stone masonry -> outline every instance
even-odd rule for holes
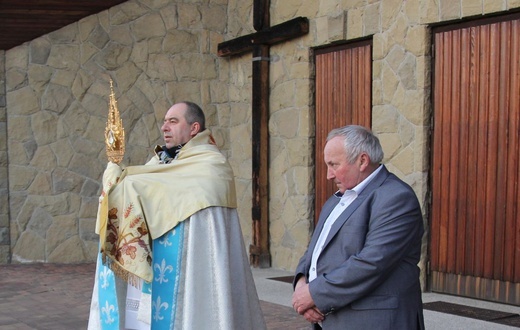
[[[0,139],[0,156],[8,152],[9,175],[7,179],[4,157],[0,157],[0,191],[9,184],[9,212],[4,212],[4,197],[0,214],[0,260],[7,260],[5,246],[10,242],[12,261],[79,262],[94,260],[98,240],[93,231],[101,176],[106,163],[103,140],[109,89],[109,77],[115,81],[115,91],[127,134],[127,152],[124,164],[140,164],[150,157],[150,146],[160,141],[159,127],[164,113],[171,103],[185,99],[201,104],[218,143],[235,171],[239,209],[246,247],[251,240],[251,54],[222,59],[216,56],[217,43],[253,32],[252,1],[224,0],[140,0],[128,2],[5,52],[5,104],[0,104],[0,136],[6,136],[3,126],[7,121],[7,143]],[[273,268],[294,269],[308,243],[313,221],[314,163],[314,128],[312,48],[370,36],[373,41],[373,117],[373,129],[382,140],[387,166],[414,188],[422,204],[426,205],[428,182],[430,95],[430,24],[507,11],[520,7],[520,0],[303,0],[271,0],[271,26],[299,16],[309,17],[310,31],[308,35],[271,47],[271,54],[279,59],[271,63],[270,136],[270,248]],[[10,232],[10,239],[1,234],[7,227]],[[429,211],[423,207],[425,221]]]

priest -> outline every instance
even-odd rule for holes
[[[180,102],[172,106],[166,113],[162,127],[165,145],[155,147],[155,156],[144,166],[128,166],[123,170],[115,163],[109,162],[103,177],[103,187],[98,212],[96,230],[100,237],[100,252],[98,258],[88,329],[266,329],[243,240],[237,210],[233,172],[226,159],[217,148],[209,130],[205,126],[204,114],[198,105],[190,102]]]

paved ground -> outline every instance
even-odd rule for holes
[[[27,329],[50,330],[65,330],[86,329],[88,320],[95,264],[67,265],[43,264],[14,264],[10,265],[0,266],[0,330],[23,330]],[[268,329],[309,329],[308,324],[289,307],[262,301],[261,306],[264,313]]]
[[[88,320],[95,264],[66,265],[46,264],[12,264],[10,265],[0,265],[0,330],[25,330],[29,329],[46,330],[67,330],[86,329]],[[441,302],[458,304],[470,308],[481,308],[472,311],[473,314],[484,313],[485,315],[476,315],[467,317],[425,309],[424,313],[426,329],[431,330],[514,330],[520,328],[520,307],[434,293],[423,293],[424,304]],[[268,330],[295,330],[310,329],[309,324],[291,309],[292,285],[286,281],[293,273],[274,269],[252,269]],[[489,318],[482,318],[490,312],[508,313],[514,317],[508,317],[506,323],[496,319],[490,314]]]

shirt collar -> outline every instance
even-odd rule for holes
[[[353,192],[358,196],[380,171],[382,169],[382,165],[380,164],[377,169],[361,182],[350,190],[346,190],[344,194],[340,194],[339,189],[335,194],[336,197],[341,198],[347,195],[351,192]]]

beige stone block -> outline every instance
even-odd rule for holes
[[[139,18],[131,24],[131,30],[136,41],[140,41],[146,39],[156,37],[163,37],[166,33],[166,29],[160,13],[152,12]]]
[[[196,82],[188,81],[182,82],[174,82],[166,84],[166,94],[173,104],[174,103],[183,100],[190,100],[198,104],[200,103],[200,96],[199,92],[200,84]]]
[[[430,44],[429,40],[429,36],[430,37],[426,26],[412,26],[408,28],[407,33],[405,39],[405,47],[407,51],[417,56],[422,56],[430,52],[428,48]]]
[[[372,105],[374,106],[383,104],[383,97],[382,88],[382,84],[380,80],[374,80],[372,83]]]
[[[429,70],[431,67],[431,62],[429,57],[425,56],[419,56],[417,57],[416,58],[416,63],[417,71],[416,69],[417,77],[416,75],[417,85],[417,89],[429,89],[431,85],[431,79],[430,77],[431,73]]]
[[[83,242],[84,246],[85,258],[85,262],[95,262],[97,259],[99,251],[99,242],[89,241],[85,241]]]
[[[405,118],[401,117],[400,119],[399,117],[399,131],[403,145],[406,146],[411,146],[415,151],[415,143],[416,139],[415,132],[415,126],[407,120]]]
[[[507,9],[507,0],[483,0],[483,14],[487,14],[505,10]]]
[[[295,103],[295,96],[297,92],[296,85],[296,81],[289,81],[282,83],[272,89],[271,94],[270,105],[272,113],[273,112],[283,109],[293,107]]]
[[[31,231],[24,231],[21,235],[17,241],[12,251],[12,260],[18,262],[46,262],[45,253],[45,242],[44,238]]]
[[[304,196],[312,193],[313,183],[311,179],[313,175],[314,168],[310,167],[302,166],[293,168],[291,172],[289,173],[292,178],[294,182],[295,193]],[[298,206],[298,210],[306,212],[308,204],[308,200],[304,197],[302,204]]]
[[[33,89],[28,86],[17,90],[7,93],[7,107],[9,110],[9,116],[23,116],[30,115],[39,111],[40,107],[38,98]]]
[[[346,20],[347,22],[346,12],[340,11],[335,13],[333,16],[329,16],[328,21],[328,38],[330,42],[332,42],[340,40],[344,40],[346,37]]]
[[[320,45],[328,43],[328,18],[327,16],[323,16],[321,17],[317,17],[315,20],[316,27],[315,36],[315,45]]]
[[[299,15],[297,14],[299,10],[303,7],[302,1],[294,0],[286,0],[283,2],[279,2],[275,3],[271,2],[270,8],[271,16],[271,26],[278,24],[291,19]],[[253,24],[251,19],[251,26]]]
[[[414,151],[413,153],[413,148],[409,147],[405,147],[407,148],[402,149],[399,153],[392,158],[391,161],[394,166],[400,170],[400,172],[406,175],[412,174],[414,169],[413,163],[414,162],[410,160],[413,159]]]
[[[187,80],[208,79],[215,79],[217,76],[216,59],[211,55],[189,55],[178,55],[173,58],[173,64],[175,71],[176,76],[179,81]]]
[[[397,20],[398,15],[402,12],[405,5],[406,1],[398,0],[386,0],[381,2],[381,26],[383,31],[388,30],[393,23]]]
[[[520,6],[520,0],[508,0],[508,7],[509,11],[511,9],[519,8]]]
[[[79,41],[81,42],[85,42],[98,25],[99,24],[98,19],[98,15],[91,15],[78,21],[78,31]]]
[[[163,41],[163,48],[164,52],[171,54],[188,53],[194,53],[199,51],[199,40],[198,35],[189,31],[179,30],[173,30],[168,32]]]
[[[166,54],[150,54],[149,57],[148,66],[146,70],[147,75],[154,79],[159,79],[167,82],[176,80],[175,70],[175,66],[173,60]]]
[[[177,28],[178,24],[177,7],[176,3],[171,3],[170,1],[170,4],[162,8],[161,8],[159,12],[165,25],[166,30],[169,31]]]
[[[354,39],[359,38],[363,36],[363,19],[364,11],[360,8],[352,8],[347,11],[346,26],[346,39]]]
[[[177,4],[178,22],[178,27],[181,29],[192,30],[203,29],[202,20],[201,14],[199,8],[196,4],[182,3]]]
[[[407,90],[406,92],[405,99],[407,100],[403,105],[401,112],[411,123],[418,126],[422,126],[426,124],[428,120],[429,116],[428,111],[425,111],[424,105],[426,104],[424,90]]]
[[[5,70],[8,70],[12,68],[18,68],[26,71],[29,63],[29,49],[28,44],[24,44],[10,49],[5,52]]]
[[[28,165],[29,161],[29,155],[25,144],[17,141],[9,141],[9,153],[8,151],[9,158],[9,165]],[[34,141],[26,143],[32,145],[36,145]]]
[[[310,87],[311,81],[308,79],[298,79],[296,80],[295,81],[295,86],[296,92],[294,98],[294,106],[298,108],[307,106],[311,101],[311,97]]]
[[[56,168],[57,164],[56,157],[52,151],[49,145],[39,146],[31,160],[30,165],[40,170],[41,171],[45,171],[49,172]]]
[[[295,118],[298,118],[298,113],[297,109],[290,108],[284,110],[278,111],[272,114],[269,123],[269,128],[270,134],[275,136],[279,136],[290,139],[295,137],[298,135],[299,123],[295,122]]]
[[[451,1],[449,0],[432,0],[430,1],[421,1],[421,5],[420,9],[421,15],[422,18],[421,23],[425,24],[439,22],[440,20],[440,1]]]
[[[383,162],[387,162],[390,160],[401,150],[402,146],[400,138],[398,133],[383,133],[377,135],[381,143],[382,147],[384,151],[384,158]]]
[[[61,85],[50,83],[47,87],[44,93],[41,97],[42,110],[48,110],[55,113],[60,114],[64,112],[69,106],[72,103],[73,99],[72,93],[70,87],[66,87]],[[42,112],[35,113],[36,118],[45,120],[49,122],[52,121],[56,122],[56,118],[53,117],[50,112]],[[33,127],[36,126],[41,126],[41,124],[37,123],[33,119],[32,123]],[[56,127],[54,126],[50,127],[47,127],[47,130]],[[39,132],[35,132],[35,134]]]
[[[385,59],[388,64],[393,71],[396,72],[398,71],[399,67],[403,61],[405,57],[406,53],[404,48],[400,45],[394,45],[390,50],[388,54]]]
[[[28,167],[16,166],[9,166],[9,189],[12,191],[20,191],[28,189],[30,185],[33,181],[37,173],[34,169]]]
[[[9,264],[11,260],[10,249],[11,248],[7,245],[0,245],[0,264]]]
[[[403,46],[404,46],[407,33],[409,28],[409,24],[405,16],[400,14],[397,17],[395,24],[392,25],[389,30],[384,33],[387,35],[388,41],[388,47],[392,47],[397,44]]]
[[[295,4],[300,4],[297,8],[296,14],[293,16],[299,17],[299,16],[312,18],[310,17],[316,17],[318,14],[320,3],[320,1],[310,0],[299,0],[301,1],[296,1]],[[287,20],[288,19],[292,18],[289,16],[287,16]],[[286,2],[283,2],[284,7],[286,4]]]
[[[226,12],[227,6],[222,6],[216,5],[214,6],[201,6],[200,9],[202,21],[202,28],[204,29],[213,31],[221,33],[225,33],[226,23],[228,21],[227,10]]]
[[[412,26],[416,24],[420,24],[422,20],[420,7],[421,9],[421,4],[422,0],[408,0],[403,2],[403,7],[402,11],[406,17],[407,17],[410,24]]]
[[[427,151],[429,150],[429,126],[414,126],[415,131],[413,145],[415,152],[413,158],[414,166],[414,170],[417,171],[427,173],[429,166],[429,155]]]
[[[410,53],[407,53],[404,59],[400,64],[397,72],[402,86],[407,90],[413,90],[417,89],[417,83],[416,79],[417,75],[416,61],[416,57]]]
[[[340,3],[336,0],[323,0],[319,1],[319,6],[318,15],[334,15],[338,13],[341,9],[340,8]]]
[[[70,214],[65,216],[61,216],[55,217],[52,221],[52,223],[48,229],[45,239],[46,239],[46,243],[47,251],[54,251],[59,245],[63,243],[70,238],[78,235],[78,220]]]
[[[284,224],[283,221],[277,220],[279,221],[270,221],[270,230],[269,228],[270,237],[271,241],[279,243],[281,241],[286,229]]]
[[[100,53],[96,54],[95,58],[95,62],[99,65],[104,69],[109,71],[114,70],[118,68],[128,61],[132,50],[130,46],[126,46],[111,41]]]
[[[363,36],[379,33],[381,32],[381,17],[380,4],[378,3],[365,6],[362,18],[363,20]]]
[[[443,20],[456,19],[461,17],[461,5],[460,1],[444,0],[439,0],[440,15],[440,19]]]
[[[293,139],[287,140],[286,145],[286,149],[288,156],[288,164],[284,165],[289,167],[296,166],[308,166],[312,165],[312,160],[310,156],[314,151],[309,143],[307,138],[297,138]]]
[[[149,12],[149,8],[145,7],[145,6],[138,2],[128,1],[121,5],[112,7],[107,11],[102,12],[97,16],[100,16],[100,21],[107,20],[110,25],[119,25],[123,24],[128,23]],[[101,16],[107,16],[105,17],[101,18]],[[101,24],[106,24],[105,22]]]
[[[138,78],[143,71],[133,63],[129,61],[115,71],[116,79],[118,83],[119,91],[120,95],[126,93],[136,82]]]
[[[303,107],[298,109],[298,113],[299,127],[298,136],[301,137],[305,137],[314,136],[315,129],[314,114],[309,107]]]
[[[385,63],[382,67],[382,76],[381,80],[383,89],[382,88],[383,94],[383,102],[390,103],[393,98],[399,83],[399,79],[395,72],[391,69],[389,65]]]
[[[311,70],[309,62],[299,62],[292,64],[290,67],[289,76],[293,78],[294,79],[308,79]],[[275,70],[273,67],[273,71]]]
[[[89,43],[82,43],[80,46],[79,62],[82,66],[83,65],[93,58],[93,56],[99,52],[99,50],[93,45]]]
[[[395,44],[394,40],[392,40],[390,36],[389,38],[389,33],[385,33],[381,34],[378,34],[373,36],[373,49],[372,54],[373,60],[379,60],[385,58],[388,54],[390,50]]]
[[[483,13],[483,5],[482,0],[461,0],[461,13],[462,17],[465,17],[479,15]],[[501,1],[496,1],[499,2]]]
[[[84,250],[84,245],[81,239],[77,236],[73,236],[61,244],[48,255],[48,262],[53,263],[77,263],[86,262],[88,258]]]
[[[50,54],[47,61],[48,65],[56,69],[60,69],[76,71],[80,67],[77,61],[79,54],[79,46],[75,44],[69,44],[52,44]]]
[[[27,84],[27,77],[26,72],[15,68],[16,69],[7,70],[5,79],[6,83],[6,87],[8,92],[11,91],[21,88],[25,85]]]
[[[99,49],[103,49],[107,42],[111,41],[123,45],[127,46],[131,46],[136,42],[143,40],[144,38],[136,41],[134,38],[134,34],[131,29],[131,25],[127,24],[123,25],[111,26],[111,27],[108,33],[100,26],[96,29],[100,31],[97,35],[101,34],[103,35],[95,39],[93,37],[88,40],[93,44]],[[106,34],[106,41],[105,38],[105,33]]]
[[[393,105],[387,104],[375,106],[374,105],[373,110],[372,127],[375,132],[382,133],[391,133],[396,132],[398,128],[399,118],[399,112]]]

